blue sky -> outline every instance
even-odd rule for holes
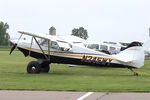
[[[89,38],[90,41],[124,41],[122,42],[140,41],[145,42],[148,38],[149,32],[148,28],[150,27],[150,0],[0,0],[0,20],[7,22],[10,26],[9,32],[12,38],[13,37],[18,37],[17,31],[37,32],[43,34],[44,34],[48,33],[48,29],[52,26],[55,26],[58,35],[70,35],[73,28],[77,28],[81,26],[82,26],[88,30]]]

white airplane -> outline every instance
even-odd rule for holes
[[[126,44],[126,45],[123,45],[121,43],[117,42],[97,42],[93,41],[95,42],[88,41],[84,41],[84,45],[85,44],[87,48],[93,49],[97,51],[104,52],[108,54],[117,54],[126,48],[127,46],[127,44],[129,45],[129,43],[127,43],[123,43]],[[150,37],[146,42],[142,43],[142,44],[144,51],[145,56],[148,57],[150,56]]]
[[[91,41],[86,41],[85,43],[87,48],[93,49],[97,51],[104,52],[110,54],[118,54],[121,50],[121,48],[126,47],[118,43],[112,42],[111,43],[107,42],[97,42],[93,41],[95,42]]]
[[[84,46],[83,45],[82,40],[78,40],[76,37],[72,36],[61,36],[43,35],[26,32],[18,31],[20,32],[17,32],[21,34],[19,39],[17,40],[10,40],[10,41],[13,46],[10,52],[10,55],[16,47],[23,53],[25,57],[29,56],[37,59],[37,61],[31,61],[27,66],[27,72],[30,73],[38,73],[43,72],[48,73],[50,69],[49,65],[52,63],[70,64],[75,65],[86,65],[104,67],[123,68],[127,68],[134,72],[134,76],[139,74],[132,69],[137,68],[141,68],[144,64],[144,53],[142,45],[138,42],[134,42],[129,45],[126,49],[117,54],[113,55],[111,55],[101,52],[90,49]],[[27,35],[32,37],[31,41],[30,42],[26,40],[21,40],[22,35]]]

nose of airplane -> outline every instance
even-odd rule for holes
[[[10,51],[9,55],[14,51],[17,46],[17,40],[10,40],[9,43],[10,41],[10,45],[12,45],[12,47]]]
[[[15,43],[16,45],[18,40],[16,39],[12,39],[14,40],[9,40],[10,45],[13,46]]]

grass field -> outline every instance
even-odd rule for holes
[[[142,72],[142,76],[133,76],[133,73],[131,72],[127,69],[123,69],[117,68],[119,69],[107,68],[101,68],[84,66],[70,67],[66,65],[58,64],[51,64],[51,71],[47,74],[27,74],[26,71],[26,66],[30,60],[36,60],[29,57],[25,58],[21,52],[17,51],[13,52],[12,56],[7,55],[10,53],[7,51],[0,51],[0,89],[9,90],[41,90],[70,91],[95,91],[116,92],[146,92],[150,92],[150,61],[148,60],[145,61],[145,66],[138,70]]]
[[[10,51],[11,46],[0,46],[0,51]]]

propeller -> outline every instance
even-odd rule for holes
[[[9,54],[10,56],[11,54],[17,46],[16,42],[12,47]]]

